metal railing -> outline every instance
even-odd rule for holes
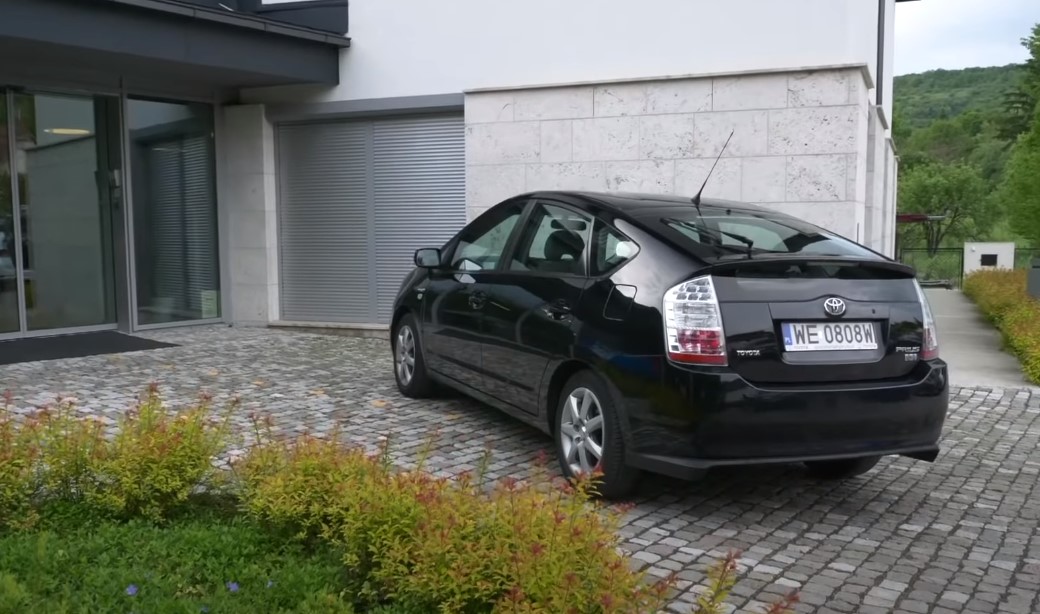
[[[964,248],[940,248],[931,254],[927,248],[902,248],[899,257],[900,262],[914,267],[923,285],[935,285],[959,288],[963,281],[964,259]],[[1026,246],[1017,246],[1015,253],[1014,269],[1029,269],[1031,259],[1040,257],[1040,249]]]
[[[931,254],[927,248],[903,248],[900,252],[900,261],[914,268],[922,285],[936,285],[959,288],[962,282],[964,265],[964,248],[940,248]]]

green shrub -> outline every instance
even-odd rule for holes
[[[94,482],[87,491],[88,499],[107,513],[124,518],[142,517],[157,520],[164,519],[195,492],[214,485],[218,472],[213,460],[228,446],[230,408],[222,419],[215,419],[210,410],[210,399],[204,395],[197,404],[175,413],[166,410],[156,387],[152,386],[138,405],[123,416],[116,434],[93,460],[92,470]]]
[[[106,437],[105,424],[96,416],[78,417],[73,401],[65,399],[20,419],[10,411],[10,395],[0,418],[0,528],[30,528],[43,510],[72,503],[88,503],[91,511],[86,513],[127,519],[140,517],[155,520],[165,519],[194,493],[217,485],[218,470],[213,465],[214,458],[227,447],[229,413],[221,419],[211,415],[207,397],[179,412],[166,411],[156,386],[151,386],[138,404],[119,421],[117,430],[112,437]]]
[[[1032,298],[1026,292],[1026,270],[1003,270],[999,269],[973,272],[964,279],[964,291],[979,307],[983,314],[1001,333],[1006,347],[1019,358],[1026,377],[1034,383],[1040,384],[1040,301]]]
[[[693,614],[722,614],[727,611],[726,600],[736,583],[737,579],[738,560],[741,553],[737,551],[730,551],[725,558],[719,561],[708,570],[708,584],[705,591],[700,594],[696,602],[697,608]],[[769,605],[764,614],[789,614],[799,599],[797,591],[792,591]]]
[[[633,571],[617,549],[618,512],[595,505],[589,491],[592,481],[553,485],[543,474],[526,483],[508,479],[489,485],[484,483],[482,471],[449,479],[432,477],[421,469],[395,472],[387,461],[388,443],[375,455],[346,446],[334,435],[324,440],[307,436],[291,441],[268,440],[249,454],[234,468],[242,479],[244,507],[252,517],[304,538],[324,537],[340,549],[361,609],[387,602],[422,612],[565,612],[650,612],[662,605],[673,578],[650,582],[642,573]]]
[[[33,504],[41,487],[38,471],[39,464],[42,453],[37,441],[37,433],[40,425],[34,418],[24,423],[19,423],[11,410],[11,394],[6,392],[3,409],[0,413],[0,529],[27,529],[35,525],[38,516]]]

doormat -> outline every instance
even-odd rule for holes
[[[54,360],[166,348],[177,347],[176,344],[165,343],[112,331],[98,331],[4,341],[0,342],[0,365],[36,361]]]

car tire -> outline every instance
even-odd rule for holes
[[[858,476],[866,473],[875,467],[881,459],[880,455],[868,457],[822,461],[811,461],[805,463],[810,476],[823,479],[845,479]]]
[[[418,328],[414,316],[409,313],[402,317],[394,328],[391,337],[395,381],[401,394],[409,398],[428,398],[434,393],[435,385],[425,367]]]
[[[590,471],[598,466],[602,473],[595,485],[595,494],[606,499],[614,499],[626,497],[634,491],[641,472],[625,464],[625,450],[616,403],[606,386],[599,377],[590,371],[581,371],[570,378],[563,387],[558,401],[553,430],[556,449],[562,472],[566,478],[573,479],[583,472]],[[597,447],[600,452],[599,459],[594,458]]]

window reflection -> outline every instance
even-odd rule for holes
[[[0,334],[15,332],[20,329],[18,310],[18,294],[15,250],[18,249],[14,233],[15,227],[13,204],[9,141],[8,131],[9,127],[6,91],[0,89]]]
[[[131,98],[126,104],[133,174],[132,181],[136,287],[139,325],[216,318],[221,316],[212,105],[197,103],[183,104]]]
[[[18,173],[18,199],[21,233],[23,292],[27,330],[33,331],[114,325],[116,321],[113,246],[113,192],[109,181],[119,166],[119,148],[111,148],[111,133],[118,129],[117,100],[109,96],[86,96],[49,93],[19,93],[13,98],[16,122],[14,166]]]

